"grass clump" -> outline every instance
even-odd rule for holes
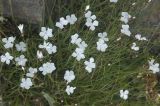
[[[148,60],[152,57],[160,61],[158,56],[154,56],[149,52],[153,45],[158,45],[160,42],[156,40],[150,40],[147,42],[140,42],[135,40],[133,36],[128,37],[120,33],[121,26],[120,17],[122,11],[126,11],[132,15],[137,17],[144,11],[140,11],[147,5],[147,0],[120,0],[115,4],[109,2],[109,0],[93,0],[71,1],[65,4],[60,0],[53,2],[52,10],[49,14],[44,25],[53,29],[54,37],[50,38],[49,41],[50,42],[57,46],[57,52],[51,56],[43,50],[44,57],[40,62],[36,56],[38,45],[43,43],[44,40],[39,36],[39,30],[37,31],[35,27],[30,25],[25,25],[24,37],[20,36],[20,34],[13,24],[12,29],[9,29],[9,20],[0,24],[0,28],[1,39],[11,35],[17,37],[15,43],[22,41],[27,44],[27,51],[23,53],[28,60],[24,70],[13,61],[10,65],[6,65],[0,62],[0,73],[1,83],[0,92],[5,104],[13,106],[49,106],[47,105],[54,106],[73,106],[76,104],[79,106],[113,106],[117,105],[124,106],[134,105],[139,106],[144,105],[149,106],[157,104],[151,100],[153,96],[146,94],[149,84],[153,85],[153,89],[158,88],[156,77],[148,72]],[[96,69],[91,73],[86,73],[83,60],[79,62],[74,58],[71,55],[74,51],[76,47],[70,43],[70,37],[77,32],[80,36],[88,45],[85,52],[86,59],[87,61],[90,57],[94,57],[96,65]],[[33,79],[33,86],[28,90],[22,89],[20,86],[21,80],[25,75],[30,66],[39,68],[42,64],[49,61],[55,62],[56,70],[52,74],[48,74],[44,77],[41,73],[37,73]],[[85,25],[84,10],[86,5],[90,4],[90,9],[97,17],[99,24],[95,31],[90,31]],[[61,16],[65,16],[72,13],[76,14],[78,21],[74,25],[68,26],[61,30],[55,27],[55,24]],[[73,95],[68,96],[65,91],[66,87],[66,83],[63,78],[66,70],[74,70],[76,78],[70,85],[77,87]],[[103,53],[96,50],[96,43],[98,40],[98,32],[107,32],[109,40],[107,51]],[[143,30],[142,26],[135,25],[136,19],[129,22],[133,35],[138,33],[150,35],[160,30]],[[0,40],[0,55],[8,52],[14,57],[21,55],[22,53],[15,50],[15,48],[5,50],[2,40]],[[129,99],[125,101],[120,98],[119,91],[122,89],[129,89]],[[140,49],[138,52],[131,50],[131,46],[134,41],[139,45]],[[132,5],[135,1],[137,5],[133,6]],[[152,82],[148,83],[151,79],[155,79]],[[155,95],[158,95],[158,89],[157,89]],[[117,41],[120,36],[121,40]],[[156,82],[155,86],[153,82]]]

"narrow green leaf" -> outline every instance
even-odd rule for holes
[[[55,106],[53,104],[56,102],[54,100],[48,93],[42,92],[44,98],[48,101],[49,105],[50,106]]]

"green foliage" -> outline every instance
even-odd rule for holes
[[[49,17],[46,21],[44,26],[48,26],[53,28],[54,36],[50,41],[57,46],[58,50],[56,54],[49,56],[51,55],[44,54],[46,55],[43,61],[38,61],[36,57],[36,51],[38,47],[38,44],[42,43],[43,39],[38,36],[38,31],[28,25],[25,30],[25,38],[15,35],[19,41],[23,40],[28,44],[28,48],[26,53],[23,54],[28,58],[29,62],[27,65],[26,70],[23,71],[20,67],[14,65],[14,63],[8,66],[0,63],[0,73],[1,83],[0,92],[3,98],[3,101],[7,102],[11,106],[54,106],[74,106],[76,103],[79,106],[125,106],[141,106],[143,105],[148,106],[152,106],[152,101],[146,99],[145,83],[143,79],[136,77],[141,73],[146,73],[147,71],[144,66],[151,57],[150,53],[148,52],[152,44],[160,44],[157,41],[153,42],[136,42],[139,45],[141,50],[138,53],[130,49],[132,42],[135,42],[134,38],[125,36],[120,33],[121,24],[122,24],[119,20],[122,11],[127,11],[132,15],[137,17],[141,14],[142,10],[146,4],[148,0],[121,0],[116,4],[110,3],[109,0],[65,0],[69,2],[65,4],[63,0],[52,0],[51,5],[53,6]],[[75,33],[79,33],[81,37],[88,45],[86,52],[85,51],[86,59],[92,56],[95,58],[97,66],[93,73],[89,74],[86,72],[83,64],[84,60],[79,62],[76,61],[71,55],[75,48],[76,47],[70,44],[70,36]],[[24,90],[19,87],[21,79],[25,74],[30,66],[37,67],[41,66],[41,64],[50,60],[56,64],[57,70],[50,75],[44,76],[37,74],[33,81],[35,86],[28,90]],[[90,31],[84,27],[84,21],[85,23],[84,14],[85,6],[90,4],[90,9],[97,16],[97,20],[100,22],[99,25],[94,32]],[[78,22],[72,26],[68,26],[62,30],[55,28],[55,22],[58,21],[61,16],[65,15],[75,13],[78,18]],[[64,73],[66,69],[70,69],[74,70],[76,78],[71,84],[77,87],[74,94],[70,96],[65,93],[66,83],[63,78]],[[108,43],[109,47],[105,53],[101,53],[96,50],[96,43],[98,39],[97,34],[99,32],[104,32],[106,31],[110,40]],[[132,20],[130,24],[133,34],[140,33],[149,35],[156,31],[154,30],[143,30],[144,28],[135,25],[134,22],[137,20]],[[126,102],[119,97],[119,90],[126,89],[130,90],[129,98]],[[2,34],[1,38],[2,40],[2,36],[10,36],[9,34],[3,33],[11,29],[5,29],[2,23],[1,26],[0,34]],[[13,50],[8,50],[14,57],[18,56],[22,54],[14,50],[15,48],[11,49]],[[6,51],[3,46],[0,39],[0,53],[5,53]],[[121,36],[123,38],[119,41],[115,40]],[[132,5],[135,1],[137,5],[133,6]],[[111,64],[110,66],[107,64]]]

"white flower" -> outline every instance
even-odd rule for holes
[[[1,41],[5,43],[4,46],[6,49],[14,47],[13,46],[13,44],[16,38],[12,36],[10,37],[1,39],[3,40]]]
[[[141,40],[141,34],[136,34],[135,37],[137,40]]]
[[[31,67],[27,70],[30,71],[25,75],[28,77],[32,77],[30,78],[34,77],[34,74],[37,73],[37,68],[33,68]]]
[[[4,56],[3,54],[1,57],[1,62],[5,63],[9,65],[11,60],[14,58],[7,52],[7,54],[6,52]]]
[[[76,45],[80,48],[85,50],[85,49],[88,45],[84,42],[86,41],[83,41],[79,43]]]
[[[69,22],[65,19],[63,18],[65,17],[61,17],[59,22],[56,22],[56,26],[60,28],[61,29],[63,29],[65,25],[69,24],[67,23]]]
[[[92,14],[91,10],[90,12],[89,10],[86,14],[85,12],[85,17],[88,18],[90,18]]]
[[[131,34],[130,30],[129,29],[129,25],[125,25],[123,24],[122,26],[121,33],[126,34],[124,35],[130,36]]]
[[[91,25],[92,27],[92,19],[88,18],[87,17],[85,25],[90,28]]]
[[[39,34],[44,40],[48,40],[49,37],[53,37],[52,30],[52,29],[44,27],[41,27],[41,32]]]
[[[61,29],[65,28],[64,27],[64,25],[59,22],[56,22],[56,27],[60,28]]]
[[[84,51],[84,49],[80,48],[76,48],[76,49],[72,54],[72,56],[76,58],[78,62],[79,60],[80,62],[80,60],[85,58]]]
[[[91,29],[92,31],[96,29],[94,28],[99,25],[99,23],[96,19],[95,22],[94,20],[90,27],[90,31]]]
[[[95,27],[98,26],[99,22],[96,20],[96,16],[91,14],[93,13],[91,11],[87,11],[89,12],[85,13],[86,21],[85,25],[91,29],[89,30],[93,30],[91,31],[95,30]]]
[[[88,18],[85,24],[88,28],[89,27],[90,30],[94,31],[96,26],[98,26],[99,22],[96,20],[93,21],[91,18]]]
[[[67,25],[68,23],[68,21],[62,17],[61,16],[60,21],[62,24],[63,25]]]
[[[15,62],[16,61],[18,65],[22,66],[26,66],[25,65],[27,61],[27,60],[24,55],[20,55],[19,57],[15,58]]]
[[[40,43],[39,48],[44,49],[46,49],[50,43],[45,41],[44,42],[42,46]]]
[[[71,43],[74,44],[75,44],[80,48],[85,50],[85,49],[88,45],[85,43],[86,42],[81,40],[83,39],[79,38],[79,35],[77,33],[71,36]]]
[[[57,47],[51,44],[50,43],[46,49],[49,55],[50,54],[58,52],[57,51]]]
[[[87,72],[91,73],[92,71],[92,69],[96,68],[96,64],[94,62],[94,58],[91,57],[89,60],[90,61],[85,61],[84,63],[86,67],[84,68],[88,71]]]
[[[66,93],[69,95],[73,94],[75,89],[77,88],[75,87],[71,87],[68,85],[67,84]]]
[[[109,41],[109,39],[107,37],[107,33],[105,32],[101,33],[98,33],[98,37],[103,40],[105,41]]]
[[[85,13],[85,16],[87,19],[96,20],[96,16],[91,14],[93,13],[91,11],[87,11],[87,13]]]
[[[71,70],[72,71],[67,70],[65,73],[64,78],[67,82],[67,84],[74,80],[75,78],[74,72]]]
[[[119,1],[117,0],[110,0],[110,2],[117,3]]]
[[[39,48],[46,49],[46,50],[48,53],[49,54],[56,53],[57,51],[57,47],[53,45],[49,42],[45,42],[45,40],[42,46],[40,43]]]
[[[82,40],[81,38],[78,38],[79,36],[77,33],[71,36],[71,43],[74,44],[78,45]]]
[[[43,53],[42,52],[38,50],[37,53],[37,57],[38,59],[42,59],[43,57]]]
[[[151,70],[154,74],[160,71],[159,64],[160,63],[155,63],[155,60],[153,58],[150,62],[149,60],[149,70]]]
[[[136,34],[135,37],[137,40],[143,41],[147,41],[146,37],[142,37],[141,34]]]
[[[70,14],[72,15],[68,15],[66,16],[66,20],[67,20],[69,24],[73,25],[77,20],[77,16],[76,18],[75,14]]]
[[[87,5],[85,9],[85,11],[89,10],[90,9],[90,5]]]
[[[139,51],[139,47],[135,45],[137,44],[135,43],[136,42],[132,43],[132,45],[131,49],[137,51]]]
[[[32,78],[22,78],[21,81],[20,87],[21,87],[25,89],[31,89],[29,88],[33,85],[31,79]]]
[[[15,45],[18,52],[19,51],[25,52],[26,50],[27,45],[23,42],[19,42],[21,43]]]
[[[49,74],[56,70],[55,64],[54,63],[46,62],[48,63],[44,63],[39,69],[39,71],[41,71],[43,75]]]
[[[23,30],[24,26],[25,25],[21,24],[18,26],[18,28],[21,33],[22,34],[23,34]]]
[[[97,43],[97,50],[103,52],[105,52],[108,47],[108,46],[105,42],[104,40],[100,39],[99,40]]]
[[[131,17],[130,13],[129,15],[128,12],[123,12],[122,11],[120,20],[126,24],[127,24],[129,20]]]
[[[128,98],[129,91],[128,90],[122,91],[124,90],[120,90],[120,97],[125,100],[129,99]]]

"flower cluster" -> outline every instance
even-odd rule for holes
[[[76,18],[75,14],[70,14],[72,15],[68,15],[67,14],[66,19],[63,17],[61,17],[59,22],[56,22],[56,27],[60,28],[61,29],[65,28],[63,27],[69,24],[72,25],[77,21],[77,16]]]
[[[39,45],[39,48],[42,49],[47,49],[45,50],[49,53],[47,54],[52,54],[57,52],[57,47],[51,43],[46,41],[47,40],[49,39],[47,38],[53,37],[52,30],[52,29],[44,27],[41,27],[41,32],[38,34],[44,39],[44,43]],[[39,53],[38,51],[37,54]],[[42,56],[42,53],[41,54]],[[42,57],[41,56],[41,58],[42,58]]]
[[[13,48],[15,39],[16,38],[12,36],[10,37],[1,39],[3,40],[1,41],[5,43],[4,46],[6,49],[11,48]],[[9,65],[11,60],[13,60],[14,57],[9,54],[11,53],[7,52],[6,51],[5,55],[1,55],[1,62],[5,63]],[[24,79],[26,78],[22,78],[20,86],[23,88],[27,89],[31,88],[29,87],[32,86],[32,82],[30,78]],[[15,62],[19,65],[21,66],[25,66],[27,61],[27,60],[24,55],[20,55],[20,56],[15,58]],[[20,43],[15,45],[17,51],[20,51],[25,52],[26,50],[26,44],[24,42],[20,42]],[[24,28],[20,28],[23,26],[18,26],[19,29],[21,29],[21,33],[23,33],[22,30]]]
[[[159,64],[160,63],[155,63],[155,60],[153,59],[149,61],[149,70],[151,70],[154,74],[160,71]]]
[[[85,43],[86,42],[81,40],[83,39],[79,38],[79,35],[77,33],[71,36],[71,43],[74,44],[75,44],[80,48],[85,50],[85,49],[88,45]]]
[[[37,72],[38,72],[37,68],[33,68],[31,67],[28,69],[28,73],[26,73],[26,77],[28,78],[22,78],[20,86],[23,88],[28,89],[33,85],[31,79],[31,77],[32,79]],[[56,68],[54,64],[55,63],[51,63],[47,62],[48,63],[44,63],[40,68],[39,66],[39,71],[42,72],[43,75],[45,75],[53,72]]]
[[[45,50],[49,53],[47,54],[53,54],[57,52],[57,47],[54,45],[53,45],[49,42],[44,41],[44,43],[39,45],[39,48],[43,49],[47,49]]]
[[[29,67],[27,72],[23,78],[21,80],[20,87],[25,88],[23,89],[28,89],[33,85],[31,77],[32,78],[34,78],[35,74],[39,72],[41,72],[44,76],[48,74],[50,74],[56,70],[55,64],[49,60],[49,62],[42,63],[42,66],[41,66],[37,68]],[[57,47],[50,42],[48,42],[49,38],[53,37],[52,31],[54,31],[50,28],[46,27],[41,27],[41,30],[39,34],[40,37],[43,38],[43,44],[39,44],[38,48],[46,50],[48,54],[53,54],[57,52]],[[77,47],[73,53],[72,52],[72,56],[76,58],[77,61],[80,61],[81,59],[85,59],[85,57],[84,53],[88,45],[87,46],[86,42],[81,39],[77,33],[71,36],[71,43],[76,45]],[[1,55],[1,62],[3,63],[10,64],[12,60],[15,61],[16,64],[19,68],[19,66],[23,67],[23,71],[24,70],[28,60],[25,56],[26,55],[21,54],[20,56],[16,56],[15,59],[13,58],[15,57],[11,56],[9,52],[7,52],[3,55]],[[94,16],[91,11],[88,11],[90,7],[88,5],[85,10],[86,10],[85,15],[86,20],[85,24],[90,30],[94,31],[99,24],[99,23],[95,14]],[[71,70],[66,70],[64,76],[64,80],[66,81],[67,85],[65,92],[69,95],[73,94],[76,87],[73,87],[69,85],[74,79],[75,81],[75,75],[73,71]],[[74,25],[77,20],[77,18],[74,13],[70,15],[67,15],[65,18],[61,17],[55,26],[61,29],[62,29],[67,25]],[[122,33],[128,36],[131,36],[131,31],[130,31],[128,23],[131,16],[128,12],[122,12],[121,15],[120,21],[121,21],[125,24],[122,24],[121,33]],[[105,52],[108,47],[107,43],[109,40],[106,32],[102,32],[104,33],[98,33],[99,41],[98,39],[97,46],[97,50],[103,52]],[[92,57],[88,60],[84,61],[85,69],[88,73],[91,73],[96,67],[95,59]],[[9,48],[13,48],[15,39],[17,39],[16,38],[12,36],[7,38],[3,38],[2,41],[4,43],[4,47],[7,49]],[[160,72],[159,63],[155,63],[155,59],[152,59],[149,63],[149,70],[150,70],[154,73]],[[29,44],[27,44],[22,41],[15,45],[17,51],[19,51],[23,52],[27,51],[27,46],[29,46]],[[129,99],[128,98],[129,91],[127,90],[120,90],[120,97],[125,100]],[[135,38],[140,41],[147,41],[147,39],[139,34],[138,34],[134,36],[136,37]],[[37,58],[41,60],[44,56],[42,51],[37,50]],[[132,49],[138,52],[139,48],[135,42],[133,42],[131,48]],[[23,30],[23,24],[22,24],[18,26],[18,28],[23,36]],[[110,0],[110,2],[114,2],[115,3],[119,1],[117,0]],[[117,41],[121,39],[122,38],[118,38]],[[110,64],[107,65],[110,66]]]
[[[105,52],[108,47],[109,46],[105,43],[110,40],[107,38],[107,33],[105,32],[102,33],[98,33],[99,41],[98,39],[97,46],[97,50],[103,52]]]
[[[83,39],[79,38],[79,35],[77,33],[71,36],[71,42],[72,44],[76,44],[78,46],[72,54],[72,56],[76,58],[78,62],[79,60],[80,62],[80,60],[85,58],[84,52],[87,46],[89,46],[85,43],[86,42],[81,40]]]
[[[128,12],[123,12],[122,11],[120,20],[126,24],[122,24],[122,26],[121,33],[122,33],[128,36],[131,36],[131,33],[129,29],[129,25],[127,24],[129,20],[131,17],[130,13],[129,15]]]
[[[87,28],[88,26],[90,30],[94,31],[96,26],[98,26],[99,23],[96,19],[96,15],[92,15],[92,12],[91,11],[87,11],[85,14],[86,20],[85,26],[86,24]]]
[[[49,62],[46,63],[44,63],[41,67],[37,68],[39,69],[30,67],[29,66],[28,71],[25,76],[27,77],[25,78],[23,77],[21,81],[20,87],[25,88],[23,89],[28,89],[32,86],[32,82],[31,78],[33,78],[35,74],[39,71],[42,72],[43,75],[45,75],[49,73],[53,73],[52,72],[57,69],[56,68],[54,64],[55,63]],[[44,44],[42,46],[40,43],[39,48],[44,49],[48,52],[48,54],[56,53],[57,49],[57,47],[53,45],[49,42],[45,41],[47,40],[52,37],[53,37],[52,30],[52,29],[44,27],[43,28],[42,26],[41,31],[39,34],[43,39],[44,40]],[[28,60],[25,56],[26,55],[21,54],[21,55],[14,58],[13,56],[11,56],[9,52],[4,53],[6,54],[0,56],[1,62],[9,65],[13,59],[16,61],[12,64],[16,63],[16,66],[21,66],[24,71],[27,68],[25,67]],[[13,48],[15,39],[16,39],[15,37],[11,36],[12,37],[4,38],[2,40],[3,44],[4,42],[4,46],[7,50],[9,48]],[[19,51],[23,52],[27,51],[27,44],[21,41],[17,44],[15,44],[16,50]],[[43,54],[42,52],[38,50],[37,53],[37,57],[38,59],[42,59],[43,58]],[[22,24],[17,27],[24,36],[23,29],[23,24]],[[75,16],[71,16],[72,18]],[[70,24],[72,24],[71,22]]]
[[[11,48],[13,48],[15,39],[16,39],[16,38],[12,36],[10,37],[1,39],[3,40],[1,41],[5,43],[4,46],[6,49]],[[26,50],[26,44],[24,42],[20,42],[20,43],[15,45],[17,51],[20,51],[25,52]]]
[[[79,60],[80,62],[80,60],[85,58],[84,51],[88,45],[83,41],[81,40],[83,39],[79,38],[79,36],[77,33],[71,36],[71,43],[76,45],[79,47],[77,48],[76,48],[74,52],[73,51],[72,56],[76,58],[78,62]],[[90,58],[89,61],[85,61],[84,64],[85,64],[85,68],[87,71],[87,72],[91,73],[92,72],[92,68],[93,70],[96,66],[94,62],[94,58]],[[100,33],[98,34],[99,38],[105,42],[105,41],[109,41],[108,37],[107,39],[107,34],[105,31],[104,33]],[[73,75],[72,71],[71,74]],[[67,73],[69,73],[68,70]]]
[[[74,72],[71,70],[72,71],[66,70],[65,74],[64,75],[64,80],[68,81],[67,82],[67,84],[74,80],[75,78]],[[74,91],[76,88],[77,87],[72,87],[69,85],[67,85],[66,89],[66,93],[69,95],[74,93]]]
[[[38,68],[33,68],[31,67],[29,68],[27,74],[26,72],[26,77],[28,78],[22,78],[21,84],[19,85],[23,88],[28,89],[32,86],[32,84],[31,78],[33,78],[35,74],[39,71],[42,72],[43,75],[49,74],[56,70],[55,64],[50,62],[46,62],[48,63],[44,63],[42,66],[37,69]],[[47,49],[45,50],[49,53],[48,54],[56,53],[57,49],[57,47],[52,44],[51,43],[46,41],[47,40],[52,37],[53,37],[52,30],[52,29],[44,27],[42,27],[41,30],[40,34],[39,32],[40,37],[42,37],[44,41],[44,43],[39,45],[39,48],[43,49]],[[27,60],[24,55],[20,55],[22,56],[16,58],[15,61],[16,61],[18,65],[25,66],[25,64],[27,61]],[[20,42],[22,44],[17,45],[17,47],[16,47],[18,51],[25,51],[26,49],[26,48],[25,44]],[[43,54],[42,52],[38,50],[37,53],[37,57],[38,59],[42,59],[43,58]]]
[[[136,34],[135,37],[137,40],[142,41],[147,41],[147,38],[146,37],[142,37],[142,35],[140,34]]]

